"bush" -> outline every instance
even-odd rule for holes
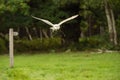
[[[79,43],[79,48],[78,46],[79,50],[91,49],[100,48],[107,48],[109,44],[108,45],[108,41],[106,41],[103,37],[99,36],[94,36],[90,37],[80,38]]]
[[[15,46],[15,50],[18,52],[22,52],[35,51],[46,51],[44,52],[48,51],[46,52],[50,51],[52,52],[59,51],[64,51],[68,50],[73,51],[90,50],[92,49],[92,50],[100,48],[98,49],[109,49],[114,50],[112,49],[116,50],[120,50],[120,45],[116,46],[113,46],[112,43],[111,45],[109,41],[102,37],[98,36],[91,36],[93,37],[80,38],[79,42],[75,43],[73,43],[71,42],[68,46],[64,45],[61,43],[61,39],[59,38],[51,38],[45,39],[39,40],[41,39],[35,39],[31,41],[27,40],[19,40],[15,41],[15,45],[13,46]]]
[[[120,51],[120,42],[119,44],[115,46],[113,45],[109,45],[108,49],[113,50],[115,50]]]
[[[6,52],[7,50],[5,43],[5,41],[4,40],[0,38],[0,53]]]
[[[52,50],[59,49],[61,45],[61,41],[60,38],[47,38],[49,39],[45,39],[39,40],[41,39],[36,39],[31,41],[27,40],[19,40],[15,41],[15,50],[20,52],[29,51],[48,51]]]

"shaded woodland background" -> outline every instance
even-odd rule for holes
[[[103,49],[116,50],[120,50],[120,37],[119,39],[120,33],[120,4],[120,0],[68,0],[0,0],[0,52],[4,53],[8,51],[9,39],[8,34],[9,28],[14,28],[15,31],[19,32],[19,36],[15,37],[15,43],[14,41],[15,47],[15,51],[19,52],[36,51],[51,51],[53,52],[58,51],[63,51],[70,50],[75,51],[88,50]],[[64,24],[62,26],[60,30],[52,33],[50,29],[49,30],[49,26],[42,22],[34,19],[30,16],[33,15],[42,18],[47,19],[53,23],[57,23],[64,19],[77,14],[79,14],[79,17]]]

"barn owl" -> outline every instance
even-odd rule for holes
[[[60,29],[60,26],[64,23],[73,19],[79,16],[80,15],[76,15],[72,16],[62,21],[57,24],[54,24],[47,20],[33,16],[31,17],[33,18],[41,21],[51,26],[50,28],[52,31],[56,31]]]

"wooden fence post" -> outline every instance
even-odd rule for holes
[[[14,50],[13,37],[13,29],[11,27],[9,30],[9,50],[10,62],[10,67],[13,68],[14,64]]]

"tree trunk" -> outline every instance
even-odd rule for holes
[[[53,38],[53,33],[51,29],[50,30],[50,38]]]
[[[32,40],[32,37],[30,33],[28,28],[26,26],[25,28],[28,35],[29,40]]]
[[[81,30],[80,37],[83,38],[85,37],[84,32],[85,31]]]
[[[88,23],[88,35],[89,37],[92,36],[92,28],[93,24],[92,26],[92,20],[90,15],[89,15],[87,23]]]
[[[109,31],[110,41],[113,42],[113,38],[112,35],[113,37],[112,32],[112,24],[109,11],[107,2],[108,1],[104,0],[105,6],[104,4],[105,8],[105,11],[107,19],[108,27]]]
[[[113,40],[115,45],[119,44],[117,42],[117,34],[116,30],[115,21],[113,10],[111,8],[111,15],[112,21],[113,25],[112,23],[113,30],[114,40]]]
[[[109,2],[106,0],[104,0],[104,5],[105,3],[104,7],[105,5],[105,11],[107,19],[109,32],[110,37],[110,41],[115,45],[117,45],[117,35],[116,31],[115,22],[113,11],[111,7]]]
[[[48,36],[46,31],[44,30],[42,30],[43,34],[44,34],[45,38],[49,38],[49,36]]]
[[[105,31],[103,27],[101,25],[100,27],[100,35],[103,36]]]
[[[36,27],[33,27],[33,29],[34,37],[38,37],[37,31]]]
[[[43,38],[42,33],[42,29],[40,27],[40,37],[41,41]]]

